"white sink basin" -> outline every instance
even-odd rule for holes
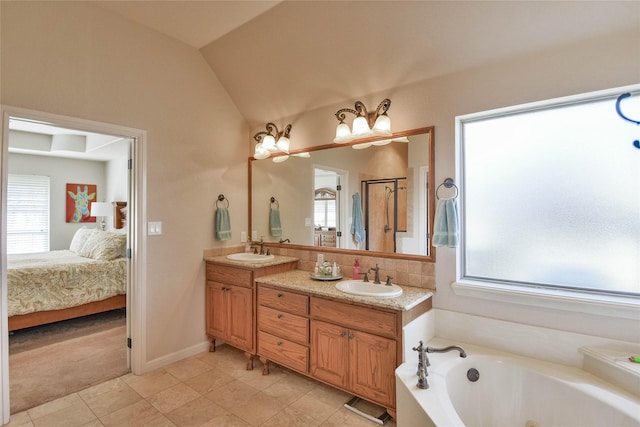
[[[382,298],[392,298],[402,295],[403,289],[396,285],[387,286],[384,284],[375,284],[371,282],[367,282],[352,280],[350,281],[343,281],[336,284],[336,288],[341,291],[349,294],[373,297]]]
[[[236,261],[253,262],[260,262],[269,261],[274,259],[274,255],[264,255],[249,253],[236,253],[227,255],[228,259]]]

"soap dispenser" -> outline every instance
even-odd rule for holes
[[[353,268],[353,276],[352,274],[353,279],[358,279],[360,275],[360,270],[359,259],[357,258],[355,258]]]

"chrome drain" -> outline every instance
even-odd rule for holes
[[[467,371],[467,377],[469,381],[474,382],[478,381],[480,376],[478,369],[472,368]]]

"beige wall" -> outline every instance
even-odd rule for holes
[[[198,51],[85,3],[73,2],[2,2],[1,50],[2,104],[147,130],[147,203],[149,220],[163,222],[163,235],[148,237],[147,306],[146,328],[147,361],[155,359],[204,342],[204,271],[202,257],[202,249],[228,245],[214,240],[213,217],[216,196],[221,192],[229,199],[235,245],[239,242],[240,230],[247,223],[246,186],[247,181],[246,166],[248,131],[244,120]]]

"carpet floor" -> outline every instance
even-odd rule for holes
[[[16,413],[123,375],[129,371],[127,364],[126,331],[126,322],[124,310],[114,311],[17,331],[10,335],[9,342],[10,399],[11,413]]]

